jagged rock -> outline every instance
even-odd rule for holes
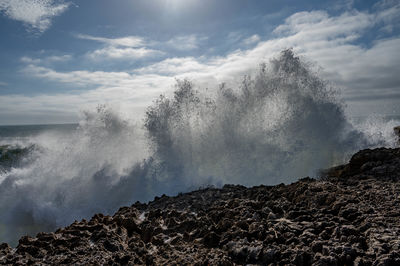
[[[289,185],[247,187],[232,185],[226,185],[220,189],[210,187],[172,197],[162,196],[147,204],[136,203],[130,207],[122,207],[112,216],[97,214],[89,221],[78,221],[53,233],[40,233],[35,237],[26,236],[21,238],[17,247],[13,249],[6,244],[0,244],[0,264],[68,264],[85,265],[89,264],[152,265],[237,265],[248,264],[269,265],[400,265],[400,149],[380,149],[360,151],[353,156],[348,164],[327,170],[320,180],[306,178]]]

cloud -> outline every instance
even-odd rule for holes
[[[158,50],[143,48],[145,47],[137,48],[123,48],[111,46],[108,46],[103,48],[92,51],[87,54],[88,57],[93,60],[103,60],[107,59],[110,60],[117,59],[122,60],[120,59],[126,60],[137,59],[151,57],[159,56],[165,54]]]
[[[398,76],[395,72],[400,66],[400,57],[396,51],[400,44],[400,38],[375,40],[369,48],[356,44],[356,42],[362,35],[373,27],[378,23],[383,23],[380,18],[382,13],[373,14],[357,12],[348,12],[336,17],[330,17],[327,13],[319,11],[298,13],[288,18],[283,25],[279,26],[275,31],[287,44],[294,47],[301,53],[314,60],[320,65],[324,67],[325,74],[328,78],[346,89],[344,90],[345,96],[350,93],[365,94],[369,94],[373,90],[378,90],[384,95],[389,91],[388,95],[393,92],[399,89],[400,80]]]
[[[338,11],[341,10],[351,10],[353,8],[355,0],[339,0],[332,3],[331,9]]]
[[[208,38],[203,37],[200,37],[194,34],[190,35],[183,35],[172,38],[165,43],[168,46],[174,49],[184,51],[194,50],[199,48],[199,44]]]
[[[283,49],[291,47],[301,56],[321,66],[320,74],[337,85],[343,88],[343,95],[349,104],[351,110],[359,109],[361,101],[367,104],[369,110],[382,110],[386,113],[400,105],[400,77],[397,72],[400,67],[400,55],[397,50],[400,45],[400,37],[375,39],[372,43],[365,45],[357,41],[377,25],[384,26],[396,20],[382,20],[382,14],[394,6],[390,6],[385,9],[376,9],[376,13],[362,12],[352,10],[333,16],[323,11],[301,12],[293,14],[274,30],[274,38],[266,41],[259,41],[253,46],[243,49],[239,49],[222,56],[181,57],[175,56],[132,70],[118,72],[92,71],[85,70],[62,72],[46,67],[40,66],[35,62],[27,62],[23,73],[35,77],[86,88],[74,93],[57,94],[57,99],[46,95],[24,98],[19,102],[4,96],[0,96],[0,113],[12,110],[26,110],[30,104],[43,111],[49,106],[54,106],[54,102],[60,102],[59,111],[65,106],[60,101],[68,101],[71,108],[110,101],[143,111],[159,94],[172,91],[175,78],[189,78],[201,86],[213,87],[222,82],[235,84],[245,74],[249,74],[262,62],[267,61]],[[140,49],[140,47],[126,47],[124,48]],[[385,101],[389,104],[382,106]]]
[[[342,39],[339,37],[356,36],[367,28],[372,26],[374,21],[374,16],[367,13],[362,13],[357,11],[351,12],[346,12],[339,16],[335,17],[330,17],[326,11],[313,11],[311,12],[300,12],[293,15],[286,19],[284,24],[277,27],[274,31],[275,34],[282,37],[291,36],[298,39],[298,41],[308,40],[306,41],[328,40],[333,39],[338,40]],[[317,40],[310,39],[311,36]]]
[[[139,94],[145,96],[155,90],[158,94],[163,90],[164,86],[172,85],[175,80],[171,77],[158,75],[156,74],[149,74],[137,75],[133,73],[125,72],[86,71],[86,70],[63,72],[59,72],[52,69],[32,64],[25,67],[22,71],[25,74],[39,78],[69,84],[76,86],[90,88],[94,86],[96,90],[83,90],[89,95],[96,94],[98,90],[105,91],[111,91],[113,95],[106,99],[114,98],[118,98],[122,95],[114,92],[117,87],[119,91],[123,90],[130,91],[135,91],[135,94]]]
[[[67,54],[65,55],[58,55],[48,56],[41,58],[33,58],[26,56],[21,57],[20,60],[22,62],[28,64],[37,64],[44,63],[63,62],[68,61],[72,59],[72,56]]]
[[[176,57],[172,58],[168,58],[160,62],[153,64],[149,66],[134,70],[135,72],[143,74],[148,73],[155,73],[164,75],[168,75],[172,76],[184,73],[197,72],[201,72],[206,70],[207,65],[200,62],[194,57]]]
[[[87,57],[92,60],[127,60],[161,56],[166,54],[166,53],[157,48],[168,48],[179,51],[189,51],[198,49],[201,42],[207,39],[206,37],[200,37],[194,34],[190,35],[182,35],[174,37],[165,42],[153,41],[148,41],[144,38],[139,36],[128,36],[117,38],[111,38],[101,37],[83,34],[76,34],[75,37],[81,39],[95,41],[105,45],[101,48],[97,49],[87,53]]]
[[[44,60],[51,62],[63,62],[68,61],[72,59],[72,56],[67,54],[66,55],[62,55],[56,56],[58,55],[50,56],[46,57]]]
[[[33,58],[26,56],[24,56],[20,58],[20,61],[27,64],[38,64],[42,62],[42,60],[37,58]]]
[[[392,32],[400,27],[400,2],[393,0],[384,0],[384,1],[377,2],[376,7],[378,10],[377,16],[377,20],[383,22],[383,26],[381,28],[382,31],[391,33]]]
[[[244,39],[242,43],[245,45],[251,45],[256,43],[260,41],[261,40],[259,35],[255,34],[251,36],[245,39]]]
[[[145,42],[144,38],[137,36],[128,36],[120,38],[111,38],[99,37],[83,34],[77,34],[76,37],[80,39],[90,40],[95,41],[106,44],[112,46],[134,47],[139,47],[144,46],[146,42]]]
[[[243,37],[243,33],[238,31],[232,31],[234,32],[229,32],[229,33],[226,38],[227,38],[228,41],[233,43],[234,42],[240,41]]]
[[[84,70],[80,71],[62,72],[58,72],[50,68],[39,66],[32,64],[28,64],[23,70],[23,72],[29,75],[36,77],[64,83],[69,83],[74,84],[80,86],[99,85],[104,86],[115,86],[119,84],[124,84],[128,85],[132,79],[131,75],[126,72],[120,72],[88,71]]]
[[[145,47],[147,44],[144,38],[137,36],[128,36],[120,38],[112,38],[98,37],[89,35],[81,34],[77,34],[76,37],[81,39],[90,40],[98,42],[105,44],[105,46],[103,47],[87,53],[87,57],[92,60],[128,60],[159,56],[165,54],[159,50],[151,49]]]
[[[68,92],[61,92],[56,90],[51,94],[43,94],[30,96],[20,95],[0,95],[0,120],[2,124],[27,123],[47,123],[76,122],[80,110],[94,109],[99,103],[106,103],[114,106],[118,106],[121,110],[136,114],[140,114],[148,105],[153,99],[165,91],[165,88],[172,88],[175,81],[172,77],[163,76],[152,74],[137,75],[126,72],[82,71],[59,72],[50,68],[29,64],[23,69],[23,73],[38,78],[62,83],[71,85],[74,89]]]
[[[41,33],[47,30],[51,26],[53,18],[61,14],[67,10],[70,5],[70,3],[52,0],[0,0],[0,11],[9,18],[15,20],[22,22],[31,30]]]
[[[387,8],[375,13],[353,11],[336,16],[330,16],[326,11],[299,12],[287,18],[284,23],[274,30],[275,38],[258,43],[255,47],[243,50],[237,50],[223,57],[198,58],[188,57],[169,58],[136,70],[140,73],[156,73],[162,75],[173,75],[177,77],[188,77],[199,80],[214,80],[219,82],[232,80],[247,73],[256,67],[261,62],[266,60],[283,49],[293,47],[296,52],[322,67],[321,74],[326,78],[343,88],[343,95],[348,101],[365,100],[373,100],[373,97],[390,99],[395,96],[400,101],[399,93],[400,87],[400,76],[396,73],[400,67],[400,55],[397,51],[400,46],[400,38],[396,37],[389,39],[377,39],[368,47],[357,44],[357,40],[361,37],[378,23],[382,23],[382,14],[387,13]]]

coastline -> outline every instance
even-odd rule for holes
[[[20,239],[18,246],[14,249],[5,244],[0,245],[0,264],[35,263],[62,264],[142,264],[155,265],[172,263],[198,265],[215,264],[219,265],[254,264],[335,265],[353,264],[358,265],[394,265],[400,262],[400,168],[400,148],[363,150],[354,155],[348,164],[332,168],[324,172],[322,179],[305,178],[288,185],[245,187],[237,185],[226,185],[221,189],[207,188],[170,197],[164,195],[147,204],[136,203],[129,207],[123,207],[112,216],[97,214],[89,221],[83,220],[51,233],[40,233],[35,237],[24,236]]]

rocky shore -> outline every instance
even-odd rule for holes
[[[336,167],[323,172],[320,180],[305,178],[289,185],[246,187],[226,184],[222,189],[206,188],[172,197],[162,196],[147,204],[136,203],[129,207],[122,207],[112,216],[97,214],[90,220],[77,221],[52,233],[40,233],[35,237],[26,236],[21,238],[17,247],[13,249],[6,244],[0,245],[0,264],[73,264],[77,265],[102,264],[195,265],[240,265],[244,264],[281,265],[400,265],[400,149],[378,149],[360,151],[353,156],[348,164]]]

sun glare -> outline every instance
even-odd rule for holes
[[[191,8],[198,0],[161,0],[163,3],[166,10],[175,11],[175,12],[180,11]]]

